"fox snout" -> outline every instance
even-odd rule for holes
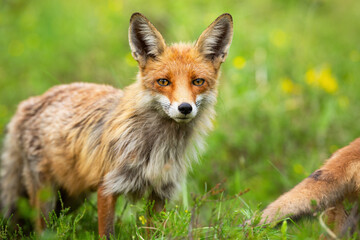
[[[198,110],[196,105],[193,103],[184,102],[178,103],[179,102],[174,102],[171,107],[168,115],[177,122],[188,122],[194,118],[197,114]]]
[[[160,103],[162,109],[166,114],[166,115],[174,120],[179,123],[185,123],[189,122],[197,116],[200,105],[200,101],[195,102],[187,101],[175,101],[171,103],[169,99],[167,97],[163,96],[158,96],[160,97],[158,102]]]

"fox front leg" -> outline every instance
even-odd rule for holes
[[[159,213],[163,211],[165,211],[165,199],[164,199],[160,197],[153,191],[149,196],[149,203],[151,204],[149,210],[149,215],[151,215],[153,213]]]
[[[165,199],[160,197],[156,192],[152,191],[148,197],[149,207],[147,210],[148,219],[147,224],[147,236],[150,240],[151,237],[150,228],[153,227],[153,220],[152,218],[155,213],[159,213],[163,211],[167,211],[165,209]]]
[[[98,217],[98,228],[99,234],[101,238],[106,237],[106,239],[110,239],[111,234],[113,237],[115,233],[114,224],[115,212],[116,202],[118,195],[110,194],[104,194],[104,188],[105,187],[101,186],[98,188],[97,195]]]

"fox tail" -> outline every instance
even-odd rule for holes
[[[26,192],[23,184],[22,183],[22,169],[23,171],[22,162],[19,146],[16,140],[16,137],[8,126],[8,131],[4,140],[4,144],[3,151],[1,158],[0,178],[0,209],[6,218],[10,217],[15,211],[17,202],[20,196]]]

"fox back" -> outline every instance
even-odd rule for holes
[[[171,198],[183,179],[192,159],[196,159],[197,152],[203,148],[203,136],[211,129],[217,93],[217,81],[221,64],[226,58],[232,37],[232,17],[228,14],[223,14],[204,31],[195,44],[175,44],[168,47],[161,35],[151,23],[141,14],[135,13],[130,19],[129,40],[132,54],[139,65],[138,80],[123,91],[110,86],[86,83],[76,83],[54,87],[41,96],[31,98],[21,103],[8,126],[2,158],[1,179],[1,203],[8,215],[13,211],[19,196],[28,196],[32,205],[45,212],[55,206],[53,202],[41,207],[37,198],[38,191],[46,187],[55,192],[62,188],[71,198],[101,187],[103,196],[124,194],[136,200],[148,192],[157,198],[162,200]]]

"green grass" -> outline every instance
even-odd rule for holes
[[[104,1],[7,0],[0,3],[0,132],[2,133],[20,101],[32,96],[41,94],[53,85],[78,81],[105,83],[121,88],[133,82],[137,71],[136,62],[131,58],[127,37],[128,22],[131,14],[137,10],[146,15],[163,34],[168,43],[180,41],[194,41],[207,26],[219,15],[224,12],[232,13],[234,20],[234,38],[227,61],[223,64],[215,128],[207,139],[208,146],[199,163],[188,176],[186,185],[176,200],[168,204],[166,213],[154,217],[153,239],[182,239],[191,236],[195,239],[315,239],[325,232],[317,218],[305,219],[294,224],[290,220],[276,228],[241,227],[244,220],[255,215],[268,204],[318,168],[330,154],[360,135],[360,107],[358,103],[360,92],[360,44],[359,40],[360,24],[360,2],[355,0],[334,1],[255,0],[164,1],[160,0]],[[97,239],[96,199],[92,197],[78,210],[70,214],[53,215],[48,228],[41,237],[31,233],[8,231],[6,220],[0,220],[0,239],[13,238],[54,239]],[[145,201],[133,205],[129,204],[122,215],[125,199],[120,198],[117,206],[116,239],[138,239],[147,238],[146,225],[141,220],[146,211]],[[209,191],[221,183],[217,193]]]

